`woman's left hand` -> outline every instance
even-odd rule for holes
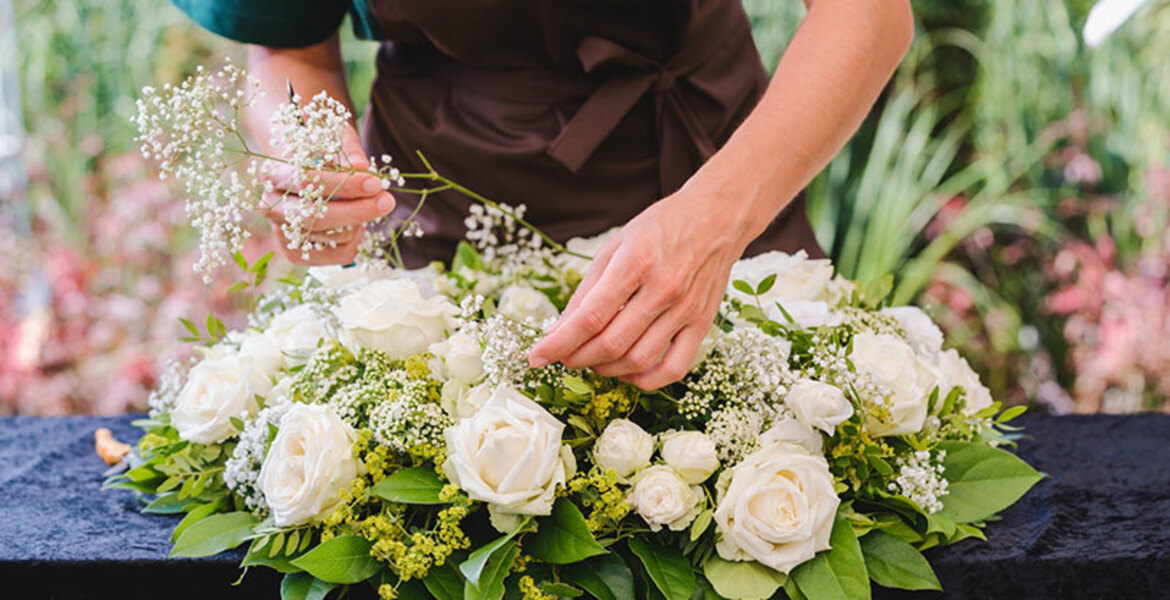
[[[723,297],[731,266],[739,258],[750,239],[744,240],[743,228],[728,222],[726,206],[709,196],[684,189],[652,205],[628,223],[598,251],[591,266],[562,315],[529,354],[530,366],[539,367],[559,361],[573,369],[590,367],[603,376],[618,377],[647,391],[680,380],[688,372],[699,346],[710,329]]]

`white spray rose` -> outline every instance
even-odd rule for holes
[[[802,423],[793,416],[786,416],[777,420],[765,431],[759,437],[757,446],[761,448],[781,443],[794,444],[804,447],[811,454],[818,455],[822,454],[823,442],[821,435],[810,426]]]
[[[341,502],[343,492],[348,490],[359,473],[359,464],[352,454],[356,438],[354,430],[331,409],[323,405],[293,404],[280,420],[277,433],[265,458],[256,483],[271,511],[276,526],[285,527],[321,520]]]
[[[505,288],[501,294],[498,309],[500,313],[512,319],[535,325],[540,325],[551,319],[555,319],[560,313],[545,294],[528,286],[516,284]]]
[[[484,366],[482,358],[483,351],[478,340],[472,335],[461,331],[454,334],[445,340],[431,345],[429,351],[436,357],[432,363],[432,371],[444,378],[457,380],[470,385],[477,383],[484,376]]]
[[[320,340],[330,338],[326,324],[310,305],[299,305],[274,316],[264,334],[272,339],[282,354],[284,366],[289,367],[304,364],[311,355],[317,350]]]
[[[424,297],[417,283],[404,279],[376,280],[362,285],[340,299],[333,311],[340,324],[342,342],[354,351],[364,347],[384,352],[392,358],[401,359],[423,352],[432,344],[442,340],[446,332],[454,326],[458,309],[443,296]]]
[[[239,432],[231,422],[232,418],[246,419],[258,412],[257,395],[266,396],[273,385],[266,373],[256,368],[252,360],[223,349],[210,353],[208,357],[191,369],[186,383],[176,398],[170,414],[172,425],[177,429],[181,439],[195,443],[206,444],[217,443]]]
[[[982,383],[977,373],[972,369],[967,361],[954,349],[948,349],[940,354],[938,367],[940,390],[940,403],[956,386],[964,389],[965,397],[964,415],[971,416],[993,404],[993,399],[990,392]]]
[[[459,380],[453,379],[445,382],[441,389],[441,404],[445,411],[453,418],[457,420],[471,417],[483,407],[492,394],[493,389],[485,383],[471,386]]]
[[[595,464],[603,469],[613,469],[620,479],[625,479],[649,465],[655,446],[654,438],[637,424],[625,419],[615,419],[609,423],[593,445],[593,459]]]
[[[910,346],[899,337],[889,334],[860,333],[853,337],[853,348],[850,358],[858,372],[869,376],[878,387],[888,393],[888,419],[879,419],[872,416],[867,420],[866,427],[870,434],[877,436],[886,436],[916,433],[922,429],[925,421],[929,396],[934,386],[935,378],[929,369],[923,364]]]
[[[773,444],[753,453],[719,479],[719,501],[714,514],[720,536],[716,548],[721,558],[731,561],[755,560],[782,573],[787,573],[819,552],[830,547],[829,540],[839,501],[828,465],[822,456],[809,454],[802,446],[787,444]]]
[[[238,357],[249,362],[252,368],[270,377],[274,375],[284,364],[284,358],[277,340],[264,333],[249,329],[229,336],[239,343]]]
[[[812,380],[801,380],[792,386],[785,398],[785,402],[792,411],[799,422],[807,427],[819,429],[830,436],[834,434],[836,426],[853,416],[853,406],[845,397],[841,390],[835,386]]]
[[[508,514],[548,515],[551,511],[557,485],[565,482],[575,469],[571,451],[561,440],[564,425],[543,408],[516,390],[508,387],[500,387],[495,390],[482,408],[469,418],[463,419],[445,430],[447,458],[443,468],[448,477],[474,500],[486,502],[493,512]]]
[[[934,357],[941,351],[944,338],[940,329],[926,313],[916,306],[899,306],[882,308],[879,313],[894,319],[906,334],[906,338],[910,345],[922,357]]]
[[[649,526],[652,531],[659,531],[664,526],[673,531],[681,531],[689,525],[700,511],[700,503],[704,496],[701,487],[689,485],[671,466],[657,465],[647,469],[639,474],[627,497],[627,502]]]
[[[754,288],[763,280],[774,273],[777,277],[771,289],[758,298],[764,306],[771,306],[776,301],[793,300],[823,301],[828,299],[828,285],[833,277],[833,267],[831,261],[824,259],[809,259],[806,252],[802,250],[792,255],[777,251],[771,251],[751,258],[739,260],[733,265],[729,283],[738,280],[744,280]],[[755,303],[755,299],[729,285],[728,292],[731,296],[745,302]]]
[[[676,431],[666,433],[661,436],[661,455],[664,462],[675,470],[688,484],[699,484],[707,480],[720,466],[715,444],[706,434],[698,431]]]

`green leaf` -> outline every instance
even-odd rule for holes
[[[524,548],[527,553],[544,562],[554,564],[566,564],[578,562],[594,556],[606,553],[605,549],[598,543],[589,530],[587,523],[579,509],[568,498],[561,498],[555,503],[549,517],[538,519],[539,529],[524,540]]]
[[[171,557],[194,557],[211,556],[240,545],[252,534],[252,530],[258,520],[248,512],[238,511],[209,516],[191,525],[180,535],[171,551]]]
[[[708,528],[713,518],[713,513],[711,509],[707,509],[698,514],[690,526],[689,533],[689,538],[692,542],[697,541]]]
[[[869,599],[871,594],[868,575],[860,545],[853,531],[852,525],[844,518],[838,517],[834,522],[830,540],[831,549],[817,553],[813,558],[795,568],[790,575],[804,595],[814,599],[831,598],[844,600],[861,599]]]
[[[1017,406],[1011,407],[1003,411],[996,419],[996,423],[1005,423],[1023,414],[1028,408],[1022,404]]]
[[[220,506],[222,499],[217,500],[197,506],[189,511],[177,525],[172,533],[171,540],[173,542],[189,527],[193,524],[213,514]]]
[[[179,486],[183,481],[182,477],[177,475],[169,477],[161,484],[157,488],[158,493],[165,493]]]
[[[735,289],[747,295],[752,296],[756,296],[756,292],[749,283],[743,280],[734,280],[732,284]]]
[[[806,596],[800,591],[794,579],[789,578],[787,582],[785,583],[784,588],[789,600],[808,600]]]
[[[239,251],[237,251],[232,254],[232,257],[241,270],[246,272],[250,269],[246,257]]]
[[[540,585],[541,591],[556,598],[576,598],[585,595],[579,588],[563,583],[549,582],[545,582]]]
[[[445,562],[443,565],[432,567],[423,581],[426,588],[437,600],[463,600],[464,579],[453,565]]]
[[[947,453],[944,462],[944,476],[949,482],[947,495],[942,498],[943,512],[957,523],[967,523],[984,520],[1013,504],[1041,479],[1041,475],[1025,462],[1009,452],[982,444],[969,442],[943,442],[938,447]]]
[[[167,493],[158,496],[144,507],[141,512],[153,514],[176,514],[184,511],[187,507],[202,503],[202,501],[195,498],[187,498],[179,499],[177,493]]]
[[[228,288],[227,293],[229,296],[237,293],[249,287],[249,283],[245,281],[239,281],[234,283]]]
[[[566,389],[580,396],[590,396],[592,392],[592,388],[581,378],[573,376],[564,376],[562,379],[562,383]]]
[[[460,572],[474,585],[478,583],[482,572],[490,557],[495,551],[509,543],[522,530],[530,523],[532,517],[525,516],[515,529],[507,534],[473,551],[469,556],[459,567]]]
[[[289,573],[284,576],[281,583],[281,600],[323,600],[336,585],[317,579],[307,573]]]
[[[356,583],[368,578],[377,572],[381,565],[370,554],[371,543],[363,538],[351,535],[332,538],[292,561],[293,565],[302,569],[319,579],[330,583],[347,584]]]
[[[285,547],[285,554],[289,556],[293,555],[297,550],[300,540],[299,538],[300,534],[300,530],[294,530],[287,536]]]
[[[754,561],[742,561],[736,562],[723,560],[717,556],[713,556],[703,564],[704,575],[720,596],[733,600],[762,599],[769,598],[788,581],[785,575]]]
[[[633,576],[625,561],[613,554],[606,554],[577,563],[565,566],[562,571],[563,579],[574,583],[599,600],[622,600],[634,598],[634,583]]]
[[[499,600],[503,598],[505,590],[504,581],[510,571],[511,566],[520,551],[518,546],[511,544],[492,554],[483,569],[477,585],[470,580],[465,581],[464,588],[464,600]]]
[[[268,552],[268,557],[273,558],[279,554],[283,548],[285,537],[284,532],[279,532],[271,541]]]
[[[371,489],[372,494],[389,501],[405,504],[414,504],[431,505],[444,503],[439,496],[443,485],[435,471],[426,467],[410,467],[396,472],[386,477]]]
[[[301,572],[300,568],[294,566],[288,557],[281,555],[270,557],[269,555],[272,539],[268,537],[254,539],[252,544],[241,563],[240,568],[255,566],[265,566],[282,573]]]
[[[179,320],[183,327],[189,332],[197,339],[201,338],[201,334],[197,327],[189,320],[184,318],[180,318]]]
[[[777,278],[777,274],[774,273],[769,275],[759,282],[760,283],[756,286],[755,295],[762,295],[771,290]]]
[[[873,581],[884,587],[911,590],[941,590],[941,586],[929,563],[923,555],[910,544],[881,530],[875,530],[863,537],[860,542],[868,574]]]
[[[640,538],[631,538],[629,542],[629,548],[641,561],[656,586],[668,600],[689,600],[697,584],[690,562],[675,549],[655,545]]]

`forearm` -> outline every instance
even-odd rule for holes
[[[908,0],[817,0],[810,9],[780,62],[761,101],[726,144],[686,183],[702,196],[717,199],[721,206],[734,201],[738,210],[720,210],[721,217],[733,220],[722,225],[741,233],[744,246],[760,234],[772,219],[822,170],[859,127],[907,49],[913,35],[913,21]]]
[[[259,79],[266,95],[250,108],[245,116],[247,126],[254,139],[266,150],[269,145],[269,118],[281,104],[288,102],[287,84],[291,83],[297,94],[306,100],[322,91],[343,102],[352,110],[353,106],[345,76],[338,35],[334,35],[319,44],[302,48],[285,49],[251,45],[246,48],[250,73]]]

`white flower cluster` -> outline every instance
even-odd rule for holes
[[[895,478],[888,485],[888,491],[907,497],[928,513],[933,514],[943,509],[942,499],[948,492],[948,482],[944,476],[944,461],[947,453],[943,450],[939,450],[933,460],[930,450],[919,450],[907,456],[901,456],[896,459],[897,472]]]
[[[376,441],[393,449],[399,453],[405,454],[424,448],[435,449],[442,448],[444,431],[454,422],[441,405],[431,399],[428,394],[428,384],[425,380],[411,379],[404,370],[390,371],[386,379],[387,391],[380,402],[373,405],[369,411],[369,425]]]
[[[528,362],[528,354],[535,341],[532,331],[525,325],[498,313],[488,318],[479,331],[481,343],[484,349],[483,358],[483,367],[488,383],[494,386],[518,384],[529,371]]]
[[[192,224],[200,233],[200,257],[195,266],[196,271],[206,274],[226,262],[227,257],[242,246],[249,233],[242,224],[245,213],[256,209],[264,188],[258,163],[250,160],[242,171],[235,166],[245,158],[246,146],[243,141],[239,119],[241,109],[254,103],[262,93],[258,81],[229,61],[220,71],[211,74],[198,66],[196,75],[178,86],[166,85],[161,90],[146,87],[137,103],[138,113],[131,119],[139,131],[138,141],[144,158],[158,160],[161,178],[173,177],[183,182],[187,196],[186,209]]]
[[[497,273],[502,280],[509,281],[536,275],[556,276],[548,266],[552,264],[553,254],[544,244],[544,240],[529,229],[521,226],[516,219],[523,219],[526,209],[524,204],[513,207],[502,205],[498,207],[472,204],[469,209],[469,216],[463,221],[467,229],[466,237],[479,252],[488,270]]]
[[[158,385],[149,395],[147,400],[149,409],[148,415],[152,418],[156,418],[164,414],[168,414],[174,407],[174,402],[186,383],[186,374],[195,363],[195,359],[183,360],[170,359],[166,361],[160,376]]]
[[[227,487],[243,499],[248,510],[260,518],[265,518],[269,510],[262,491],[256,485],[268,446],[270,429],[276,425],[287,411],[290,405],[285,404],[263,408],[254,419],[246,423],[232,454],[225,463],[223,478]]]

